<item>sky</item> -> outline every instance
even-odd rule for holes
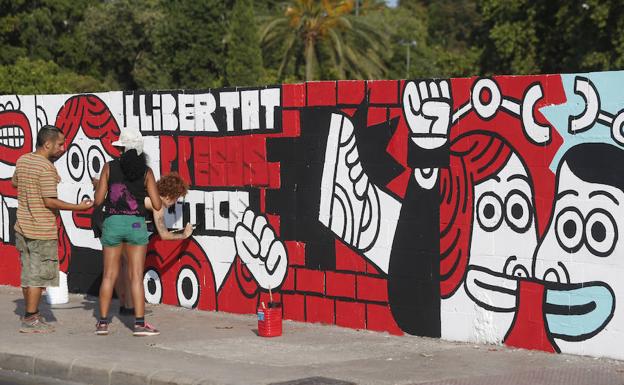
[[[399,0],[386,0],[386,4],[390,7],[395,7],[397,5],[398,1]]]

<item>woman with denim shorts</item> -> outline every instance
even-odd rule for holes
[[[115,146],[124,148],[121,157],[108,162],[103,168],[95,195],[95,206],[104,205],[104,220],[101,239],[104,265],[99,297],[100,317],[96,325],[96,335],[107,335],[109,322],[108,316],[114,285],[120,270],[122,252],[126,252],[128,264],[128,273],[130,280],[130,289],[134,304],[135,316],[134,336],[152,336],[160,333],[156,328],[145,322],[144,315],[145,310],[144,301],[143,272],[148,241],[148,234],[145,222],[145,198],[149,197],[154,210],[160,210],[162,204],[152,170],[147,166],[146,157],[143,151],[143,138],[138,130],[127,128],[121,134],[118,141],[111,143]]]

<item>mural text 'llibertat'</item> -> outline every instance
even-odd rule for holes
[[[172,133],[181,132],[210,135],[234,135],[281,131],[281,87],[266,87],[253,89],[224,89],[192,92],[184,91],[134,92],[125,92],[123,103],[123,122],[125,127],[136,126],[146,135],[158,135],[164,130]]]

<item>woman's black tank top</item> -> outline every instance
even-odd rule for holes
[[[116,159],[109,162],[109,170],[108,191],[105,203],[105,209],[104,211],[106,216],[117,215],[130,215],[145,216],[146,212],[144,201],[147,194],[145,183],[145,176],[132,181],[127,180],[121,169],[120,161]]]

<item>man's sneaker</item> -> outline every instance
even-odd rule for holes
[[[50,333],[54,331],[54,327],[51,325],[45,322],[39,313],[26,317],[22,317],[21,321],[21,327],[19,331],[22,333]]]
[[[145,322],[143,326],[137,325],[135,323],[133,335],[136,336],[155,336],[160,334],[160,331],[155,328],[151,325],[149,323]]]
[[[96,324],[96,329],[95,334],[98,335],[107,335],[109,334],[109,330],[108,328],[109,324],[108,322],[104,322],[98,321]]]

